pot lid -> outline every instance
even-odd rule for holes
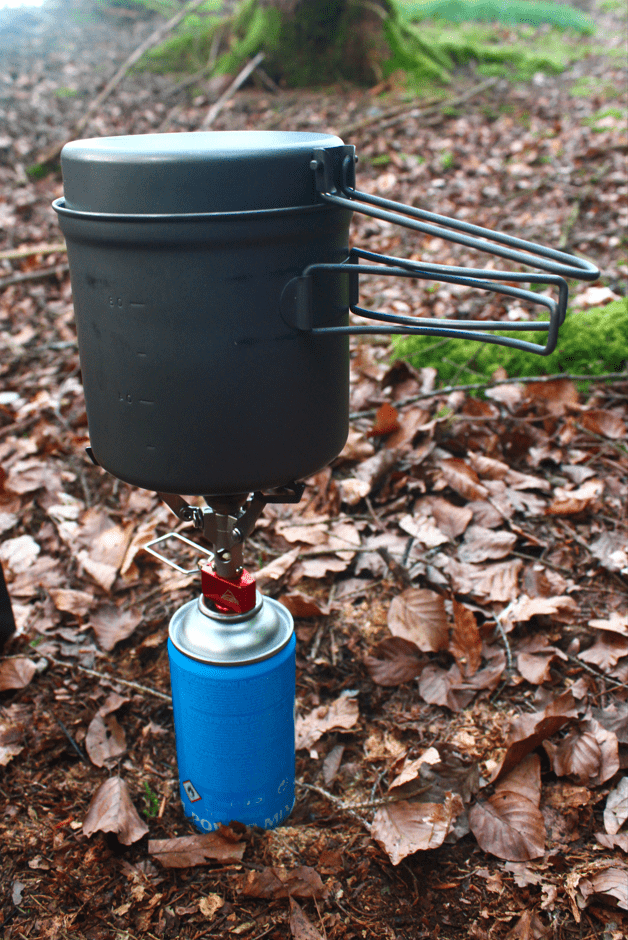
[[[323,133],[264,131],[210,131],[107,137],[73,141],[64,146],[61,155],[66,207],[72,210],[121,214],[203,213],[259,210],[311,205],[318,202],[313,175],[309,165],[313,149],[343,145],[341,138]]]

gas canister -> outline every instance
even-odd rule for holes
[[[174,614],[170,624],[168,646],[175,726],[180,792],[185,814],[203,831],[211,831],[234,820],[266,828],[274,827],[290,813],[294,802],[295,753],[294,748],[295,646],[292,616],[283,605],[258,593],[254,610],[241,614],[221,613],[202,599],[188,602]]]

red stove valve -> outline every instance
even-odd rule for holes
[[[210,600],[220,612],[240,614],[248,612],[255,607],[256,599],[256,580],[245,568],[237,580],[230,580],[217,575],[212,563],[208,564],[201,568],[202,586],[202,592],[205,599]]]

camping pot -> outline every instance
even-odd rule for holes
[[[305,478],[328,464],[342,449],[348,433],[349,333],[425,333],[512,345],[545,355],[554,350],[567,303],[566,276],[594,280],[600,275],[594,265],[558,251],[355,190],[355,149],[329,134],[263,131],[223,131],[111,137],[67,143],[61,154],[65,196],[54,203],[67,244],[92,455],[102,467],[128,483],[163,493],[213,495],[254,492]],[[367,310],[358,305],[359,276],[363,271],[464,284],[539,303],[549,309],[549,320],[506,324],[509,331],[546,331],[546,345],[492,334],[503,322],[404,318]],[[536,268],[535,273],[427,265],[349,247],[349,225],[355,210]],[[558,301],[515,285],[529,281],[557,288]],[[377,325],[350,325],[349,311],[377,321]]]

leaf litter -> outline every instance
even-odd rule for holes
[[[395,933],[398,940],[420,937],[580,937],[580,924],[613,935],[627,928],[625,774],[628,763],[628,679],[626,382],[580,388],[571,379],[497,385],[478,398],[457,390],[410,402],[435,390],[435,370],[390,363],[390,348],[378,339],[352,344],[352,432],[340,458],[310,481],[299,507],[268,507],[248,546],[247,566],[261,574],[260,586],[292,609],[299,637],[297,773],[302,784],[289,825],[273,834],[229,829],[200,835],[184,821],[178,802],[171,709],[162,695],[169,693],[165,640],[169,614],[191,596],[191,581],[158,568],[140,546],[171,525],[154,497],[113,481],[81,457],[88,437],[67,274],[8,286],[0,294],[3,394],[0,404],[0,554],[20,628],[0,662],[0,760],[3,796],[0,830],[13,849],[0,865],[19,902],[0,901],[6,932],[25,928],[26,903],[34,936],[53,937],[65,930],[95,940],[115,935],[197,938],[209,923],[214,934],[340,940]],[[507,214],[518,231],[541,240],[560,230],[573,250],[592,256],[616,287],[623,275],[612,238],[618,223],[624,138],[618,129],[593,136],[581,119],[597,106],[547,78],[536,89],[503,85],[456,115],[441,114],[431,127],[409,114],[392,133],[357,134],[365,186],[395,186],[395,197],[499,228]],[[49,140],[42,99],[61,130],[84,96],[55,96],[60,83],[79,81],[90,96],[98,79],[86,53],[72,61],[59,49],[56,65],[12,56],[11,158],[0,160],[0,201],[13,219],[4,249],[59,241],[49,202],[62,192],[58,175],[35,181],[18,168]],[[89,131],[93,135],[157,131],[164,117],[163,77],[140,73],[128,77]],[[339,128],[380,101],[357,90],[328,95],[282,92],[281,129]],[[428,316],[449,312],[454,294],[370,277],[362,286],[367,304],[391,310],[416,309]],[[472,263],[463,250],[427,237],[415,240],[356,218],[355,242],[443,263]],[[277,121],[277,101],[269,89],[244,89],[215,126],[238,129]],[[522,146],[550,148],[552,159],[535,161],[531,190],[504,171]],[[182,108],[180,130],[196,128],[208,102],[202,95]],[[123,13],[115,42],[130,41],[149,25]],[[111,45],[111,23],[93,24],[95,57]],[[3,276],[41,266],[44,255],[29,262],[3,260]],[[454,170],[446,175],[439,160],[443,149],[454,153]],[[575,301],[587,305],[589,288],[577,287]],[[502,317],[504,308],[487,304],[486,316]]]

